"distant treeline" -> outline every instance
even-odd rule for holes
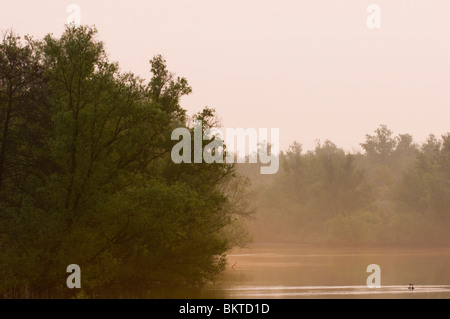
[[[253,197],[257,212],[255,221],[250,224],[256,241],[273,241],[296,242],[309,244],[396,245],[437,245],[450,244],[450,133],[439,138],[432,135],[421,145],[415,144],[411,135],[407,134],[396,136],[384,124],[372,135],[367,135],[365,142],[361,144],[364,152],[350,155],[329,141],[319,143],[314,151],[303,152],[300,144],[294,143],[289,150],[281,155],[281,167],[278,175],[261,177],[253,167],[244,164],[240,170],[250,177],[253,184]]]
[[[22,38],[9,31],[0,44],[0,298],[62,296],[77,293],[68,289],[66,283],[68,265],[76,264],[81,267],[82,289],[86,292],[109,285],[125,285],[129,288],[139,285],[164,284],[198,284],[215,278],[225,267],[225,252],[245,239],[241,219],[249,213],[245,200],[245,179],[236,177],[234,166],[221,164],[200,165],[174,164],[170,155],[173,144],[171,133],[175,128],[186,127],[193,133],[184,109],[179,104],[181,97],[192,92],[186,78],[176,77],[167,70],[165,60],[159,55],[150,60],[152,78],[146,81],[130,73],[120,72],[118,64],[109,61],[102,43],[96,40],[96,28],[84,27],[76,28],[68,27],[59,39],[49,35],[42,39]],[[214,110],[206,108],[193,118],[202,121],[205,131],[216,124]]]

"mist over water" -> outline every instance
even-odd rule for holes
[[[167,298],[172,299],[187,298],[194,299],[213,298],[248,299],[285,299],[332,298],[345,299],[349,298],[380,299],[450,299],[450,249],[444,248],[332,248],[291,244],[255,244],[248,248],[234,250],[228,257],[229,267],[216,283],[197,288],[161,287],[142,290],[139,294],[122,289],[111,297],[152,298]],[[381,288],[367,288],[366,281],[369,275],[366,271],[367,266],[374,263],[381,266]],[[414,292],[408,289],[410,283],[414,284]],[[105,296],[99,293],[97,297]]]
[[[412,248],[332,248],[291,245],[260,244],[248,249],[236,250],[229,258],[230,264],[235,265],[233,269],[227,271],[222,282],[223,289],[233,298],[450,298],[450,250],[445,248],[420,249]],[[369,264],[378,264],[381,268],[381,288],[367,288],[366,281],[369,274],[366,270]],[[416,284],[413,293],[407,289],[410,283]]]

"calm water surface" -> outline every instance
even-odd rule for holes
[[[450,299],[450,248],[430,249],[332,249],[291,245],[256,245],[249,249],[236,250],[229,257],[230,266],[235,266],[225,273],[218,289],[222,289],[229,298],[390,298],[443,298]],[[381,289],[369,289],[366,285],[367,278],[370,274],[365,271],[370,264],[378,264],[381,268]],[[409,283],[414,283],[416,289],[412,293],[408,289]]]
[[[320,298],[433,298],[450,299],[450,248],[395,249],[391,248],[367,249],[320,248],[296,245],[268,245],[254,245],[249,248],[234,250],[229,256],[229,268],[216,284],[196,289],[175,289],[161,288],[146,292],[144,298],[194,298],[269,299],[273,298],[286,299]],[[370,289],[365,285],[369,274],[365,271],[370,264],[378,264],[381,268],[381,289]],[[409,283],[414,283],[416,288],[412,293],[408,289]]]

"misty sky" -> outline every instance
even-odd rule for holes
[[[386,124],[397,133],[411,133],[421,142],[429,133],[442,134],[450,130],[450,0],[295,0],[291,1],[243,0],[229,0],[107,1],[18,0],[2,3],[0,11],[0,27],[2,31],[12,28],[18,33],[42,36],[48,33],[61,34],[68,15],[65,8],[73,2],[81,6],[82,24],[97,25],[100,39],[104,42],[112,60],[119,62],[123,70],[149,77],[149,59],[159,52],[166,57],[170,70],[188,78],[195,92],[182,100],[182,105],[192,114],[207,105],[216,108],[226,127],[280,128],[281,147],[285,149],[296,139],[308,149],[313,148],[316,139],[329,139],[348,150],[357,149],[364,136],[377,128],[379,124]],[[373,3],[381,5],[381,29],[370,29],[366,26],[367,6]]]

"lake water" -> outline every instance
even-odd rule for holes
[[[237,249],[229,254],[229,268],[216,284],[196,289],[163,289],[153,290],[145,297],[154,298],[211,298],[258,299],[349,298],[432,298],[450,299],[450,248],[396,249],[391,248],[369,249],[320,248],[296,245],[281,245],[267,244],[265,245],[254,245],[246,249]],[[381,266],[381,288],[370,289],[366,285],[368,276],[367,267],[372,264]],[[410,283],[416,284],[413,293],[407,289]]]

